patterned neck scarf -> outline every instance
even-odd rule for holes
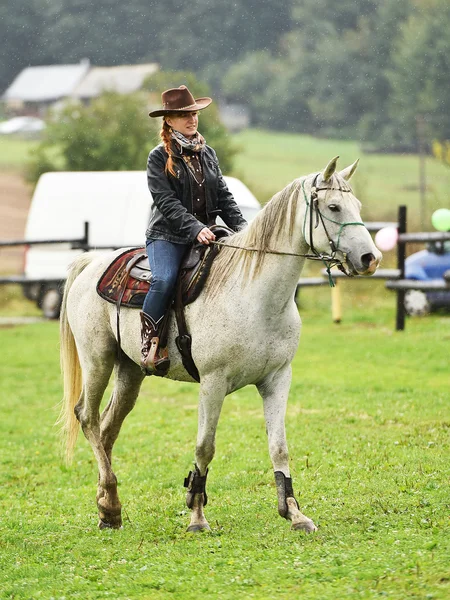
[[[177,130],[172,130],[171,137],[181,146],[182,150],[185,149],[195,152],[199,152],[203,149],[206,144],[204,137],[198,132],[196,134],[193,138],[189,139],[187,138]]]

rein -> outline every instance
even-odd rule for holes
[[[341,223],[323,215],[318,206],[318,191],[330,189],[328,188],[317,188],[316,183],[320,173],[316,173],[311,188],[310,202],[308,200],[304,186],[305,179],[302,182],[302,190],[307,208],[303,228],[303,233],[305,238],[308,213],[309,213],[309,223],[310,245],[312,253],[298,253],[273,250],[267,250],[238,246],[222,242],[212,241],[209,243],[219,246],[242,250],[249,252],[258,252],[268,254],[290,256],[301,257],[311,260],[319,260],[324,263],[328,276],[330,288],[336,286],[331,275],[331,268],[336,265],[346,276],[351,276],[345,268],[342,261],[336,257],[339,247],[341,235],[344,227],[351,225],[366,226],[361,222],[347,222]],[[320,220],[330,244],[331,254],[321,253],[315,248],[313,240],[313,230],[318,227]],[[325,224],[325,220],[335,224],[340,225],[337,238],[337,243],[331,238]],[[314,218],[315,213],[315,224],[313,224]]]

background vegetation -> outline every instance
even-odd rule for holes
[[[156,138],[156,126],[142,110],[145,101],[142,94],[124,95],[108,92],[97,98],[88,106],[77,103],[67,103],[63,109],[49,115],[46,128],[42,135],[42,141],[34,150],[27,172],[27,178],[35,184],[42,173],[56,170],[79,171],[102,171],[133,170],[145,165],[142,149],[146,147],[150,137]]]
[[[87,56],[95,66],[157,61],[164,70],[188,70],[209,83],[216,98],[242,102],[251,107],[253,124],[260,127],[361,139],[371,148],[416,150],[418,141],[418,120],[423,123],[421,135],[428,145],[434,138],[450,140],[449,80],[446,76],[450,66],[450,6],[447,0],[341,0],[338,4],[333,0],[237,0],[230,5],[219,0],[196,0],[184,5],[174,2],[103,0],[94,4],[85,0],[32,0],[25,4],[7,0],[0,7],[0,41],[3,59],[0,68],[0,89],[5,88],[22,68],[31,64],[75,63]]]

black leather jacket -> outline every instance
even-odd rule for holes
[[[147,174],[148,186],[153,199],[149,223],[146,233],[147,239],[160,239],[183,244],[192,243],[205,225],[193,216],[193,196],[191,178],[188,168],[180,154],[178,145],[173,145],[173,160],[176,177],[164,171],[168,156],[162,143],[150,152],[147,164]],[[216,216],[220,216],[226,224],[235,231],[242,229],[247,224],[241,212],[225,182],[220,169],[215,151],[210,146],[206,146],[199,152],[205,180],[206,206],[208,224],[214,223]]]

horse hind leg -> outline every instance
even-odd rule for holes
[[[96,361],[87,367],[83,367],[84,380],[82,393],[79,401],[75,408],[75,413],[85,436],[91,446],[98,465],[99,474],[98,483],[101,494],[97,494],[97,504],[100,518],[99,527],[120,528],[122,523],[121,518],[121,506],[117,491],[117,479],[111,467],[110,461],[101,440],[100,425],[100,406],[103,394],[108,384],[114,362],[114,356],[107,356],[101,361]]]
[[[288,450],[285,429],[285,417],[287,402],[291,381],[291,368],[289,366],[266,378],[262,383],[257,386],[263,400],[270,455],[273,466],[278,498],[278,511],[279,515],[292,522],[292,529],[312,532],[317,529],[312,520],[301,513],[298,503],[294,495],[292,483],[290,476]]]
[[[124,420],[134,407],[139,393],[142,382],[145,376],[142,372],[141,368],[124,354],[122,354],[120,361],[116,362],[114,370],[114,388],[110,400],[102,413],[100,421],[101,439],[104,448],[111,465],[112,463],[112,452],[113,446],[118,436]]]
[[[100,418],[100,440],[111,468],[112,466],[112,450],[124,420],[135,405],[144,376],[139,366],[130,360],[126,355],[122,354],[120,361],[115,364],[114,388],[111,397]],[[99,527],[114,527],[117,520],[120,515],[120,503],[118,499],[116,487],[115,496],[111,496],[111,489],[104,487],[103,482],[99,479],[97,494],[97,503],[99,511]]]

